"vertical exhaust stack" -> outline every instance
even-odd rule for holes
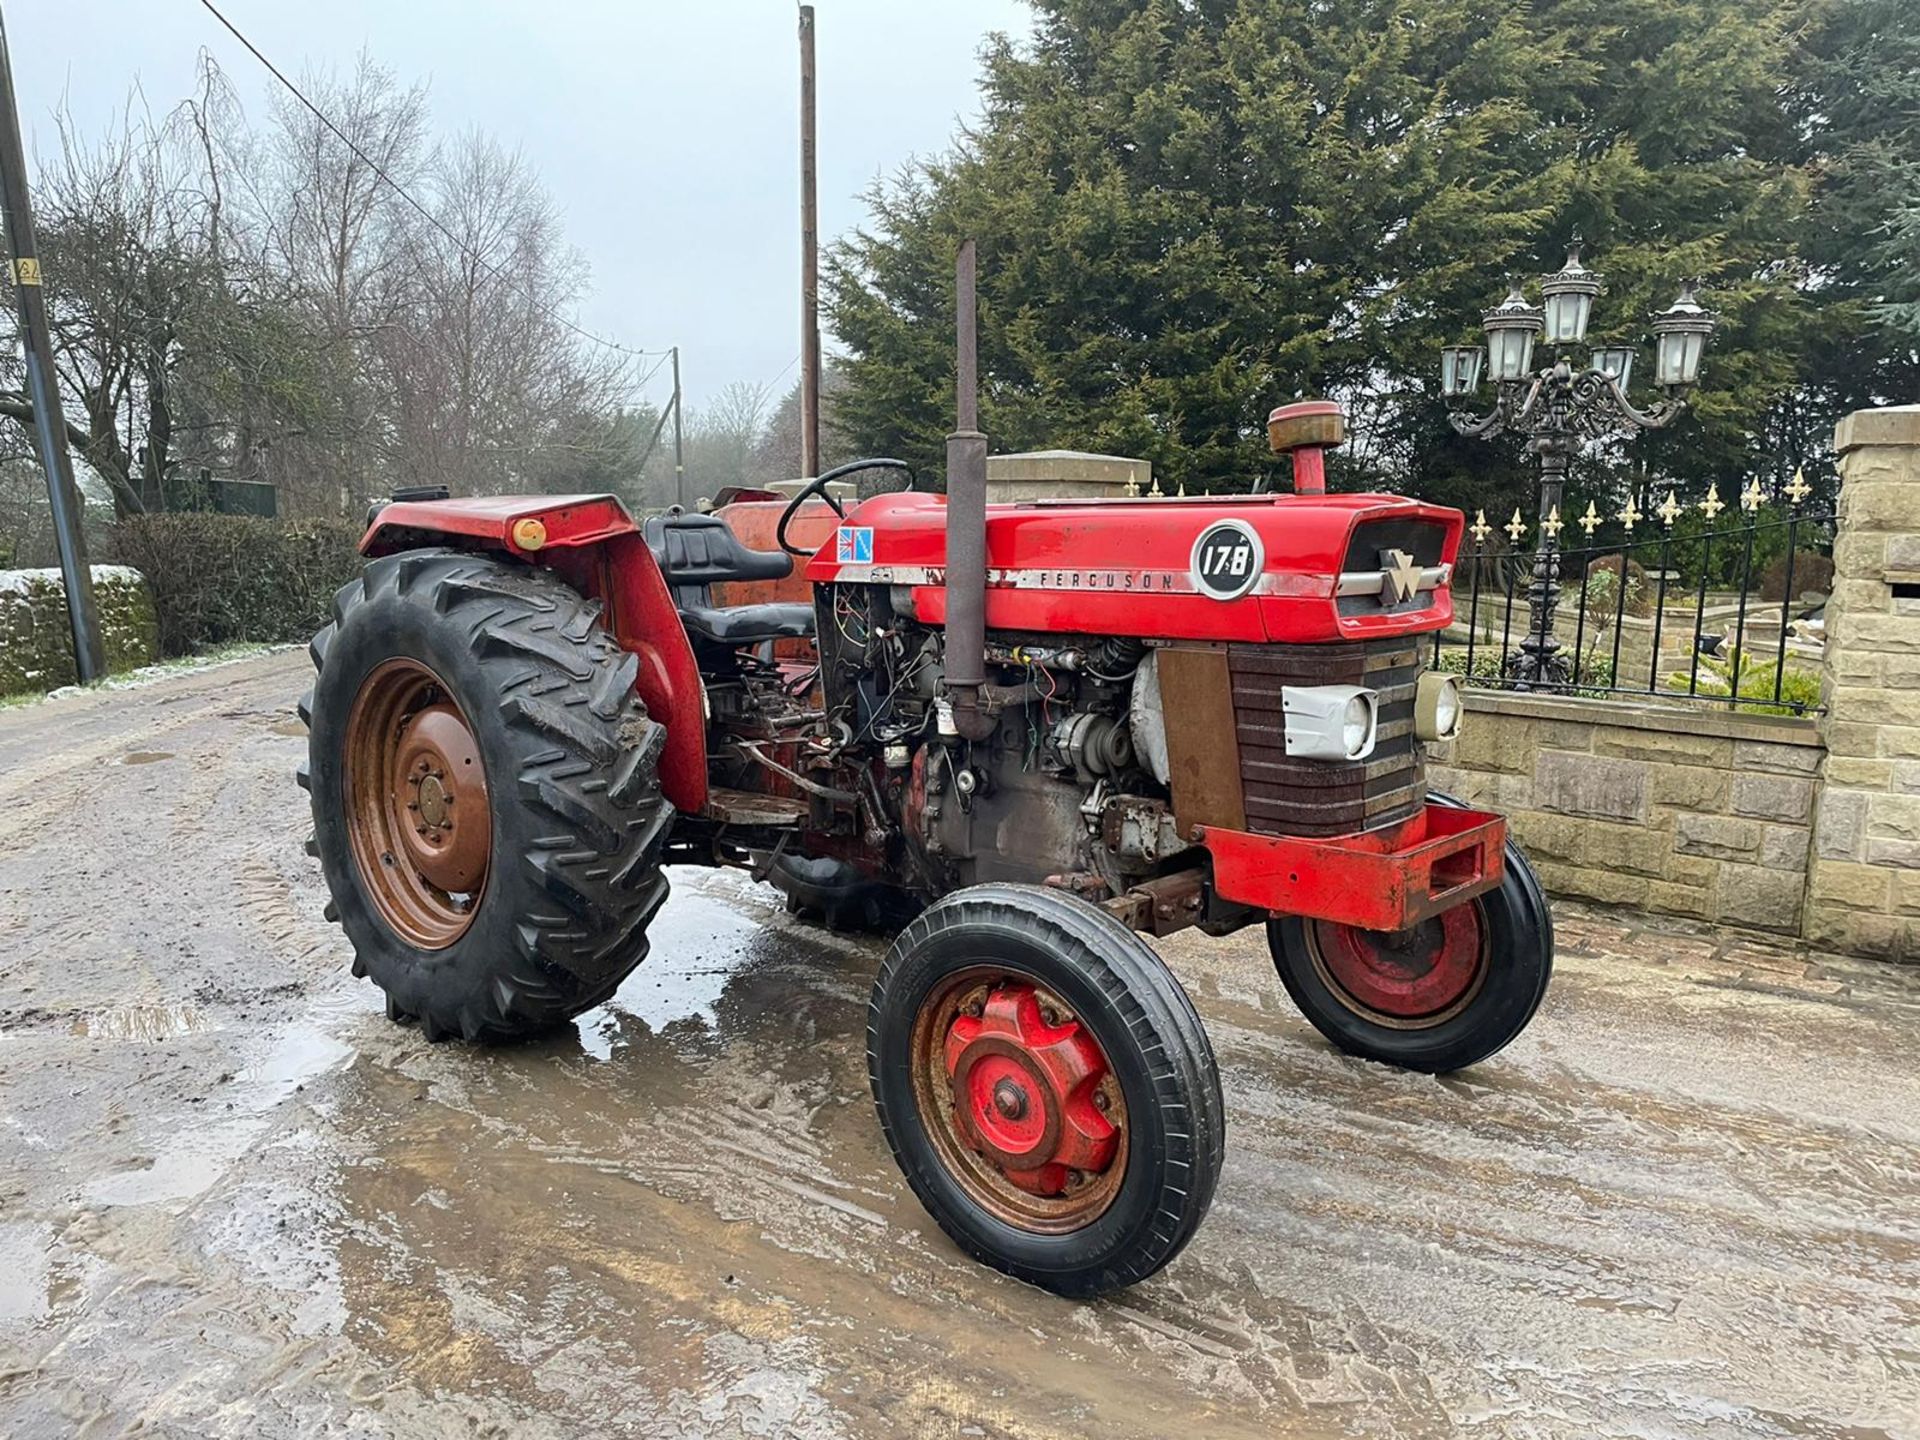
[[[956,729],[965,739],[983,739],[992,732],[996,719],[984,708],[986,548],[985,523],[987,438],[978,428],[976,325],[976,245],[970,238],[960,245],[956,267],[956,427],[947,440],[945,677]]]

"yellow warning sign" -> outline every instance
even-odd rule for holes
[[[27,257],[14,261],[12,267],[15,284],[37,286],[41,284],[40,270],[37,258]]]

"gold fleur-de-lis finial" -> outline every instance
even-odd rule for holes
[[[1486,539],[1494,528],[1488,523],[1484,508],[1480,508],[1477,512],[1474,524],[1469,528],[1477,545],[1484,546]]]
[[[1626,531],[1631,532],[1638,520],[1645,518],[1643,513],[1638,510],[1634,499],[1630,494],[1624,507],[1617,517],[1621,520]]]
[[[1542,530],[1552,541],[1556,542],[1564,526],[1559,513],[1558,506],[1553,506],[1547,518],[1542,523]]]
[[[1127,498],[1138,498],[1141,492],[1137,479],[1137,472],[1130,468],[1128,480],[1124,488],[1124,492]]]
[[[1708,495],[1700,503],[1700,508],[1711,522],[1720,512],[1727,508],[1717,493],[1717,484],[1712,484],[1709,489]]]
[[[1803,469],[1797,467],[1790,483],[1785,489],[1785,493],[1794,505],[1798,505],[1812,493],[1813,487],[1806,482]]]
[[[1669,495],[1655,511],[1666,527],[1670,528],[1684,511],[1685,507],[1678,503],[1674,491],[1670,488]]]
[[[1516,506],[1512,518],[1504,528],[1516,545],[1522,540],[1527,528],[1519,507]]]
[[[1750,514],[1756,513],[1765,500],[1765,495],[1756,475],[1740,494],[1740,506]]]
[[[1152,481],[1148,493],[1150,497],[1157,498],[1164,498],[1164,493],[1161,488],[1157,474]]]
[[[1594,502],[1590,500],[1585,512],[1577,521],[1590,542],[1595,530],[1603,523],[1602,518],[1598,513]]]
[[[1184,481],[1180,481],[1177,487],[1177,498],[1186,498],[1186,491]]]

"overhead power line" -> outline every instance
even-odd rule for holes
[[[382,181],[468,258],[505,284],[510,279],[506,273],[471,248],[359,146],[209,0],[199,2],[308,111]],[[672,350],[647,350],[625,345],[589,331],[540,301],[529,289],[526,296],[534,306],[573,334],[616,352],[638,358],[667,357]]]

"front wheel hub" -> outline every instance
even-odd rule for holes
[[[951,1091],[953,1120],[960,1141],[1016,1188],[1038,1197],[1063,1197],[1109,1171],[1119,1149],[1120,1131],[1111,1117],[1118,1091],[1103,1051],[1079,1021],[1030,983],[1009,981],[991,987],[952,1019],[944,1038],[942,1060]]]
[[[1400,932],[1379,932],[1318,920],[1307,926],[1312,960],[1337,999],[1362,1017],[1393,1029],[1431,1028],[1459,1013],[1479,992],[1489,964],[1487,938],[1479,904],[1469,901]]]

